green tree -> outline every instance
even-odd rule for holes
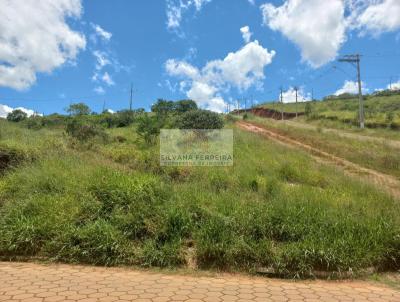
[[[7,115],[7,120],[14,122],[20,122],[28,118],[27,113],[19,109],[15,109]]]
[[[165,115],[174,111],[174,109],[175,105],[173,101],[169,101],[161,99],[158,99],[156,103],[152,105],[151,110],[151,111],[156,113],[159,115]]]
[[[91,112],[91,110],[86,104],[82,103],[74,103],[76,104],[72,104],[67,108],[65,109],[67,113],[72,114],[70,115],[76,116],[89,115]]]
[[[179,113],[183,113],[188,111],[197,110],[198,108],[197,103],[192,100],[181,100],[174,103],[174,110]]]
[[[176,126],[181,129],[219,129],[223,128],[224,124],[223,118],[217,113],[206,110],[195,110],[193,111],[189,111],[181,115],[177,120]]]

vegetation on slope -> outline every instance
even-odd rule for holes
[[[295,123],[277,121],[258,117],[248,114],[247,119],[260,125],[273,129],[279,133],[296,140],[315,147],[319,149],[358,164],[364,167],[373,169],[380,172],[400,178],[400,147],[396,147],[386,143],[384,140],[380,141],[363,140],[351,137],[345,137],[339,133],[324,131],[322,127],[312,128],[303,128]]]
[[[399,203],[373,188],[350,179],[337,171],[312,162],[307,154],[262,140],[255,134],[247,133],[235,128],[234,166],[213,168],[195,167],[160,167],[157,139],[146,140],[142,132],[137,132],[142,122],[155,127],[141,127],[153,135],[158,135],[152,130],[161,124],[170,125],[183,113],[174,110],[166,115],[138,113],[132,116],[132,123],[125,127],[108,127],[99,121],[103,116],[78,116],[84,125],[94,124],[106,134],[107,139],[99,139],[97,134],[79,138],[65,132],[68,122],[68,117],[56,127],[41,126],[39,130],[28,129],[24,123],[1,122],[0,146],[4,148],[14,147],[35,154],[34,158],[9,169],[0,179],[0,254],[3,258],[26,257],[44,257],[56,261],[110,265],[132,265],[166,267],[185,266],[189,260],[199,267],[227,270],[255,271],[260,267],[270,267],[284,276],[307,276],[318,270],[332,272],[355,272],[372,267],[382,270],[400,269],[400,236]]]
[[[268,103],[261,106],[281,111],[283,107],[284,112],[296,112],[296,107],[299,112],[308,112],[307,117],[308,120],[329,120],[338,122],[352,126],[357,126],[359,118],[358,113],[359,103],[358,96],[349,96],[345,98],[329,98],[322,101],[304,102],[285,104],[283,106],[279,103]],[[400,93],[393,93],[389,95],[381,94],[364,96],[365,118],[365,125],[369,128],[385,128],[400,129]]]

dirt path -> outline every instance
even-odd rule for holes
[[[348,132],[342,131],[337,129],[327,128],[322,128],[323,133],[333,133],[341,137],[355,139],[362,141],[367,141],[379,143],[384,144],[391,147],[400,149],[400,141],[389,139],[364,135]],[[287,125],[298,128],[300,128],[308,130],[316,130],[319,128],[316,126],[307,124],[289,120],[283,122]]]
[[[132,269],[60,265],[46,265],[40,264],[0,262],[0,301],[41,302],[59,301],[102,302],[108,301],[165,302],[185,301],[190,302],[217,302],[238,301],[247,302],[286,301],[303,301],[307,302],[316,301],[400,301],[400,292],[390,288],[361,281],[343,281],[339,282],[313,281],[300,282],[231,275],[220,275],[216,277],[202,277],[166,274],[131,270]]]
[[[400,181],[393,176],[387,175],[371,169],[366,168],[354,163],[321,150],[312,146],[305,144],[301,142],[285,136],[274,131],[274,129],[257,126],[248,122],[241,121],[237,123],[239,127],[245,130],[263,135],[271,139],[287,146],[303,149],[312,154],[315,159],[320,162],[342,167],[346,174],[356,177],[374,184],[387,192],[396,198],[400,200]]]

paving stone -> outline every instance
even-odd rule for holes
[[[112,302],[116,301],[125,302],[131,301],[140,302],[227,302],[231,301],[252,302],[280,301],[303,302],[321,301],[325,302],[348,301],[372,301],[377,302],[400,301],[400,292],[387,287],[359,281],[331,282],[319,281],[295,282],[291,281],[228,275],[224,275],[215,278],[209,277],[181,276],[131,270],[127,268],[108,268],[62,265],[49,265],[25,263],[0,262],[0,301],[39,302],[55,302],[59,301],[72,302]]]

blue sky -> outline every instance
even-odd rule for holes
[[[117,0],[40,0],[0,0],[0,105],[0,113],[11,108],[22,107],[46,114],[60,112],[72,102],[84,102],[99,113],[104,105],[114,111],[128,108],[130,83],[134,86],[134,108],[148,108],[159,98],[171,99],[194,98],[202,107],[217,111],[225,110],[226,104],[245,98],[260,102],[277,100],[280,85],[286,90],[284,98],[287,103],[293,100],[293,86],[300,87],[302,99],[309,100],[312,90],[316,98],[340,92],[355,92],[355,70],[351,65],[337,62],[337,58],[345,54],[362,53],[362,80],[366,92],[387,88],[391,79],[393,88],[400,88],[400,0],[285,0],[153,0],[139,1]]]

